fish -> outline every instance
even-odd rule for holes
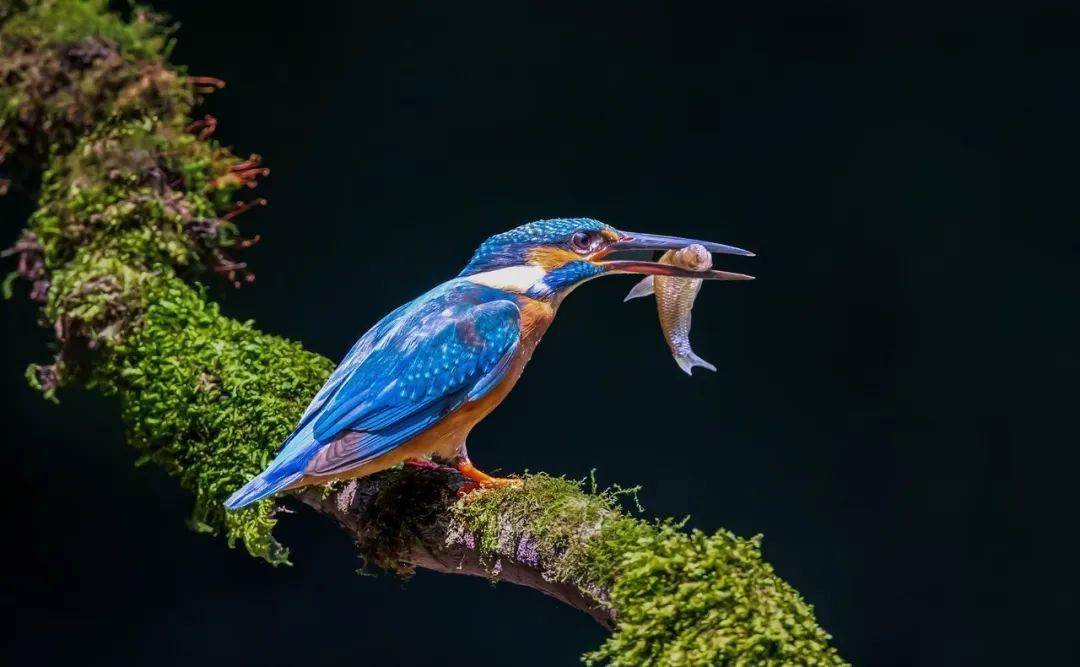
[[[665,339],[677,364],[687,375],[692,375],[692,368],[699,367],[716,372],[716,367],[700,357],[692,350],[689,340],[692,308],[703,281],[699,279],[678,278],[666,276],[647,276],[630,290],[623,302],[655,294],[660,325]],[[694,271],[706,271],[712,268],[712,256],[702,245],[693,244],[677,250],[668,250],[660,257],[659,262]]]

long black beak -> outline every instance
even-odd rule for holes
[[[711,253],[720,254],[731,254],[751,257],[756,256],[752,252],[736,247],[723,244],[678,237],[632,232],[620,232],[621,238],[609,247],[614,251],[643,249],[648,250],[662,250],[679,249],[694,244],[699,244]]]
[[[620,232],[621,238],[608,246],[610,252],[616,252],[630,250],[673,250],[696,244],[700,245],[712,253],[732,254],[751,257],[754,253],[728,245],[679,237],[630,232]],[[637,260],[607,260],[596,262],[610,272],[642,274],[713,280],[754,280],[752,275],[716,270],[694,271],[663,263]]]

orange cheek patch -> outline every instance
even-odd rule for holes
[[[528,254],[528,258],[531,263],[541,266],[546,270],[550,270],[564,265],[569,262],[583,259],[583,257],[567,249],[555,247],[541,247],[530,250]]]

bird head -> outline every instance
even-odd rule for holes
[[[583,282],[602,275],[619,274],[642,274],[716,280],[751,280],[752,276],[716,270],[692,271],[656,262],[625,259],[608,259],[609,255],[623,251],[679,249],[692,244],[699,244],[710,252],[750,256],[754,253],[728,245],[678,237],[620,231],[606,224],[590,218],[562,218],[532,222],[491,237],[482,243],[460,276],[487,285],[541,299],[561,298]]]

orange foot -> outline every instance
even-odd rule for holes
[[[472,481],[476,486],[465,491],[466,493],[477,488],[491,488],[520,487],[523,483],[521,479],[502,478],[498,478],[490,476],[479,470],[467,459],[460,459],[456,461],[456,466],[459,472]]]

